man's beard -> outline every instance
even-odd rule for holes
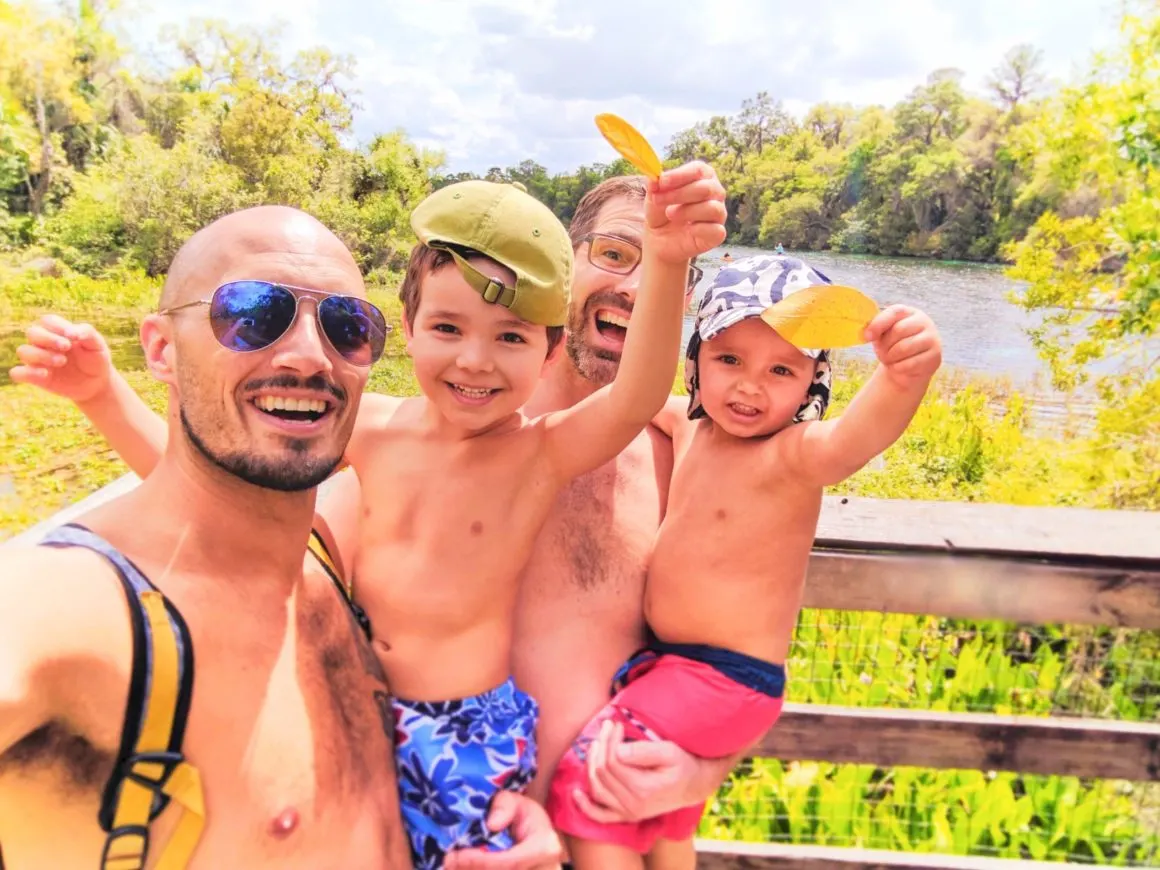
[[[290,439],[288,445],[293,457],[277,461],[267,460],[259,455],[244,452],[216,453],[198,436],[183,409],[179,413],[183,429],[190,442],[210,462],[228,474],[252,485],[281,492],[296,492],[315,488],[328,478],[340,464],[343,455],[332,457],[315,457],[308,454],[310,442],[299,439]]]
[[[565,348],[574,368],[581,377],[598,387],[602,387],[612,383],[616,377],[622,353],[602,348],[595,348],[584,343],[588,328],[595,329],[593,313],[597,307],[607,307],[622,310],[623,306],[620,299],[610,294],[597,294],[587,299],[583,310],[578,314],[570,314],[566,333]]]

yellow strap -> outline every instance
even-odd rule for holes
[[[173,728],[179,691],[179,650],[162,595],[153,589],[140,592],[140,599],[150,627],[152,640],[152,663],[144,721],[134,749],[138,753],[167,751]],[[178,870],[185,867],[204,827],[205,811],[201,782],[197,770],[183,761],[173,771],[162,791],[183,809],[181,818],[157,865],[165,870]],[[152,790],[126,777],[122,782],[113,822],[114,828],[129,826],[148,827],[154,794]],[[132,870],[143,866],[146,848],[144,838],[130,835],[119,838],[109,850],[103,870]],[[160,779],[164,769],[160,764],[141,761],[132,767],[134,773],[152,780]]]
[[[312,529],[308,544],[308,549],[330,572],[334,578],[338,580],[349,600],[353,597],[353,590],[341,575],[322,542],[321,537],[317,531]]]
[[[184,761],[173,772],[163,791],[184,809],[183,813],[156,865],[156,870],[185,870],[201,835],[205,822],[205,812],[202,786],[198,770]]]

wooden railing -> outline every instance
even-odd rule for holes
[[[953,618],[994,619],[1037,624],[1062,623],[1160,630],[1160,513],[1100,511],[827,497],[809,570],[803,606],[822,609],[921,614]],[[1160,723],[846,707],[787,703],[778,723],[752,753],[766,758],[1044,774],[1160,782]],[[1057,863],[792,845],[698,841],[699,869],[788,867],[827,870],[862,868],[927,868],[931,870],[1017,870],[1060,867]]]
[[[803,605],[808,608],[917,614],[966,619],[994,619],[1033,624],[1062,623],[1160,630],[1160,513],[1127,512],[826,497],[811,561]],[[1160,723],[846,707],[786,703],[781,719],[754,751],[756,757],[955,769],[993,770],[1160,782]],[[808,870],[893,870],[1026,870],[1060,867],[1057,863],[906,853],[850,848],[698,841],[699,869],[798,867]],[[50,526],[67,520],[136,485],[129,475],[10,542],[32,543]]]

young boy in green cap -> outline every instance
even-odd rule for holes
[[[416,208],[411,220],[418,239],[402,287],[406,343],[423,396],[409,399],[364,394],[345,458],[358,474],[363,498],[353,594],[370,619],[373,646],[393,689],[399,788],[416,867],[441,867],[447,850],[466,846],[509,847],[509,836],[488,832],[485,821],[491,798],[501,789],[522,790],[535,774],[536,703],[510,679],[510,643],[518,577],[557,494],[570,479],[607,462],[624,449],[663,406],[675,375],[690,260],[724,241],[724,191],[711,168],[697,162],[667,172],[648,189],[641,282],[616,381],[569,409],[528,420],[520,411],[560,347],[568,310],[573,254],[566,230],[549,210],[518,186],[470,180],[438,190]],[[278,406],[264,412],[303,414]]]
[[[471,181],[443,188],[419,205],[411,219],[418,239],[400,293],[404,306],[404,330],[423,397],[412,400],[367,395],[346,454],[359,475],[364,502],[356,569],[356,594],[375,627],[375,645],[396,696],[397,763],[404,816],[417,865],[425,866],[452,845],[507,842],[483,828],[485,809],[496,788],[523,788],[535,773],[536,704],[510,679],[510,643],[518,577],[557,493],[570,479],[608,461],[625,448],[665,403],[675,370],[690,259],[719,243],[724,235],[719,183],[703,164],[671,171],[649,193],[643,274],[616,382],[571,409],[529,421],[520,412],[561,343],[568,310],[573,248],[564,228],[545,206],[515,186]]]

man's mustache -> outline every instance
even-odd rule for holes
[[[303,379],[287,373],[267,378],[250,381],[243,385],[243,392],[256,392],[266,389],[303,389],[328,393],[334,397],[341,403],[346,403],[346,391],[321,375],[316,375]]]

